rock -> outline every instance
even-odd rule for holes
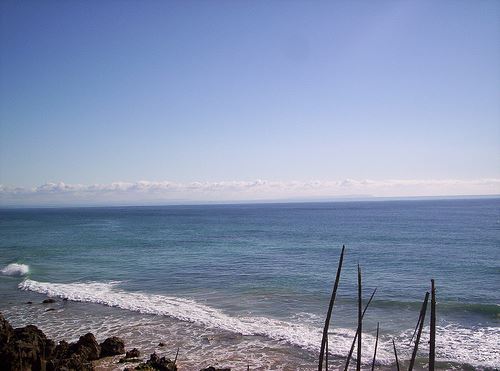
[[[46,311],[44,312],[55,311],[55,308],[49,308],[45,310]]]
[[[47,338],[44,333],[35,326],[31,325],[21,328],[13,329],[0,312],[0,370],[4,371],[39,371],[43,370],[50,371],[67,371],[71,370],[80,371],[94,371],[92,361],[98,359],[101,353],[101,349],[93,334],[89,333],[80,337],[76,343],[69,344],[65,341],[62,341],[56,346],[53,341]]]
[[[135,367],[134,370],[147,371],[157,371],[155,370],[157,369],[153,368],[145,363],[141,363],[141,364]]]
[[[25,303],[27,304],[33,304],[33,302],[32,301],[28,301],[28,302]]]
[[[132,350],[126,352],[126,354],[124,358],[136,358],[140,357],[140,352],[137,348],[133,348]]]
[[[31,325],[12,330],[12,328],[4,318],[0,314],[0,339],[2,339],[0,346],[0,370],[41,370],[45,359],[50,359],[54,348],[54,342],[46,337],[44,333],[35,326]]]
[[[111,338],[107,338],[104,342],[100,344],[101,350],[100,357],[104,357],[117,355],[125,353],[125,345],[123,340],[117,337],[109,337]]]
[[[79,338],[78,342],[76,343],[69,344],[68,355],[71,356],[74,354],[78,354],[83,361],[89,361],[96,360],[100,357],[101,349],[94,336],[92,333],[88,333]]]
[[[79,342],[70,344],[63,340],[56,346],[53,352],[53,359],[47,363],[47,371],[64,371],[68,370],[91,371],[93,370],[92,360],[97,359],[100,350],[93,334],[89,333],[79,338]]]
[[[160,358],[156,353],[150,354],[150,359],[145,363],[140,364],[134,369],[137,370],[148,371],[152,370],[165,371],[177,371],[177,367],[175,363],[169,359],[162,357]]]
[[[160,347],[164,347],[165,345],[165,343],[161,342],[157,345]]]
[[[72,354],[69,358],[59,359],[53,359],[48,362],[46,366],[46,371],[66,371],[70,370],[85,371],[94,371],[94,367],[91,361],[84,359],[82,355],[76,354]]]
[[[65,340],[61,340],[57,346],[55,348],[53,353],[53,357],[57,359],[62,359],[68,357],[69,357],[69,345]]]
[[[64,303],[65,302],[68,301],[68,298],[63,298]]]
[[[138,363],[142,362],[142,360],[138,358],[128,358],[124,357],[119,359],[118,363]]]
[[[44,304],[48,304],[55,303],[56,301],[56,300],[52,298],[50,298],[43,300],[42,304],[43,303]]]
[[[14,331],[12,327],[9,323],[3,316],[0,312],[0,348],[8,343],[10,338],[14,335]]]

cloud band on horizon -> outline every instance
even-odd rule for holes
[[[334,181],[270,181],[266,180],[244,181],[196,182],[185,183],[165,181],[115,182],[108,184],[69,184],[62,182],[51,182],[32,188],[0,186],[0,206],[99,205],[125,204],[126,205],[209,202],[292,200],[303,200],[332,199],[343,197],[365,198],[370,197],[404,197],[427,196],[500,195],[500,179],[487,178],[472,180],[446,179],[438,180],[434,179],[424,180],[413,179],[401,180],[361,180],[349,179]]]

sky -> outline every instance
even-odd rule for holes
[[[420,196],[500,194],[500,2],[496,1],[193,1],[4,1],[0,5],[0,205],[121,203],[323,198],[343,196]]]

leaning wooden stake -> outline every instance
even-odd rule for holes
[[[346,363],[344,370],[345,371],[347,371],[349,366],[352,355],[357,339],[357,337],[359,333],[359,329],[357,329],[355,336],[351,345],[351,347],[347,358]],[[364,309],[362,314],[362,318],[364,318],[365,313],[369,306],[377,290],[377,288],[375,288],[368,301]]]
[[[415,343],[415,344],[410,362],[408,371],[412,371],[414,364],[416,356],[421,335],[425,319],[425,317],[427,306],[429,296],[429,292],[426,292],[426,293],[423,304],[422,305],[420,322]]]
[[[331,315],[333,308],[335,300],[340,277],[341,270],[343,261],[345,246],[343,246],[342,249],[339,261],[336,277],[331,297],[327,314],[324,327],[321,346],[320,350],[318,370],[322,371],[323,366],[324,350],[325,352],[326,339],[328,335],[328,331],[330,323]]]
[[[430,330],[429,356],[429,371],[434,371],[435,365],[435,346],[436,324],[436,310],[435,287],[435,283],[434,279],[431,279],[431,297]]]
[[[378,344],[379,330],[379,322],[377,323],[376,338],[375,347],[374,352],[372,364],[371,370],[374,371],[374,369],[376,358],[377,348]]]
[[[397,352],[395,344],[394,339],[392,339],[394,351],[396,364],[397,370],[398,371],[400,371],[399,363],[398,359]]]
[[[179,346],[178,348],[175,356],[174,363],[175,365],[178,357],[179,351]]]
[[[358,337],[357,354],[357,358],[356,371],[360,371],[361,367],[362,344],[361,339],[362,341],[362,292],[361,269],[359,265],[359,263],[358,266]]]
[[[329,367],[328,366],[329,348],[329,344],[328,337],[327,335],[326,342],[326,348],[325,361],[326,359],[325,366],[325,370],[328,371]]]
[[[409,341],[408,346],[410,346],[413,341],[418,330],[422,317],[422,309],[421,309],[417,323],[413,334]]]

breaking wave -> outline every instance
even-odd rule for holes
[[[3,268],[0,272],[4,275],[11,276],[23,276],[29,273],[29,266],[24,264],[12,263]]]

